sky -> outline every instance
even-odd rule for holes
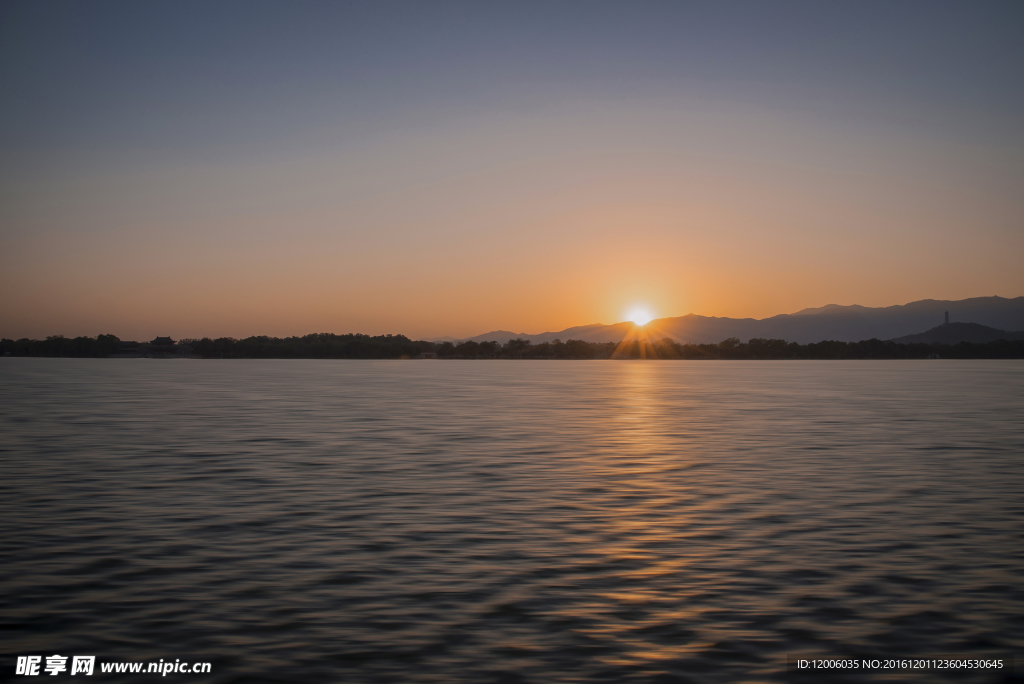
[[[1024,2],[1004,2],[387,2],[70,2],[4,0],[0,16],[0,337],[113,334],[128,339],[343,333],[468,336],[498,329],[534,333],[622,320],[638,305],[657,317],[696,315],[760,318],[833,303],[886,306],[918,300],[1024,295]]]

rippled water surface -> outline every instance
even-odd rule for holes
[[[138,660],[186,658],[213,662],[213,675],[176,678],[181,681],[376,682],[652,682],[810,681],[786,671],[786,655],[1012,654],[1024,645],[1024,363],[1008,361],[821,362],[245,361],[14,359],[0,359],[0,624],[5,654],[84,654]],[[1005,674],[947,678],[952,681],[1004,681]],[[938,673],[914,681],[946,681]]]

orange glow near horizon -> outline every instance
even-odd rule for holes
[[[0,288],[13,295],[0,299],[0,338],[114,334],[123,339],[305,335],[313,332],[401,334],[417,339],[472,337],[494,331],[535,334],[588,325],[644,320],[633,312],[643,304],[649,318],[697,315],[738,318],[763,318],[831,304],[890,306],[928,298],[953,300],[985,295],[1019,296],[1024,283],[1015,255],[1024,251],[1024,232],[1007,232],[1024,210],[1020,202],[995,203],[946,178],[907,173],[890,182],[869,183],[870,176],[808,172],[853,156],[838,153],[832,138],[814,138],[788,118],[759,118],[751,135],[790,162],[769,174],[757,165],[737,165],[733,131],[754,125],[711,114],[693,121],[690,113],[655,121],[639,110],[569,108],[559,113],[485,116],[472,127],[443,124],[354,146],[268,158],[264,165],[229,159],[217,166],[194,160],[170,167],[151,160],[89,168],[85,186],[63,176],[33,181],[1,221]],[[633,130],[674,142],[680,129],[702,131],[702,139],[721,143],[697,164],[681,141],[654,148]],[[887,153],[882,140],[857,140],[856,155],[868,150]],[[986,216],[986,240],[961,227],[975,223]],[[643,239],[626,239],[638,226],[643,226]],[[957,277],[935,264],[957,264]]]

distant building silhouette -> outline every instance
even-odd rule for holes
[[[948,325],[949,323],[949,312],[947,311],[945,311],[945,323],[943,324]]]
[[[175,341],[169,337],[158,337],[144,346],[146,355],[148,358],[163,358],[177,355],[177,349],[175,345]]]

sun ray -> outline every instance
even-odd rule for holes
[[[655,348],[657,341],[668,336],[658,327],[649,324],[650,318],[643,324],[635,323],[617,346],[611,357],[615,359],[630,358],[629,348],[633,342],[638,343],[639,358],[643,359],[650,358],[658,358]]]
[[[637,350],[640,358],[657,358],[657,353],[654,349],[655,341],[665,336],[662,331],[656,329],[651,325],[654,319],[649,309],[643,306],[635,306],[628,311],[627,318],[633,325],[611,354],[611,358],[633,358],[630,347],[636,342],[638,346]]]

